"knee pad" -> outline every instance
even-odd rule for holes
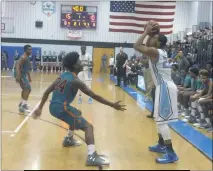
[[[158,133],[161,134],[164,140],[170,140],[171,139],[170,130],[168,124],[157,124]]]

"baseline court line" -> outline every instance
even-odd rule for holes
[[[29,114],[29,115],[26,116],[26,117],[15,130],[14,133],[18,133],[19,131],[25,123],[31,116],[33,113],[37,108],[40,104],[41,101],[40,100],[37,104]],[[12,136],[12,135],[11,134],[11,136]]]

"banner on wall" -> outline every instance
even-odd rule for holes
[[[56,2],[50,1],[43,1],[42,4],[42,12],[48,16],[49,17],[55,13],[56,11]]]
[[[82,36],[82,31],[80,30],[68,30],[68,35],[67,36],[71,39],[80,39]]]

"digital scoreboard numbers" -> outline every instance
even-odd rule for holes
[[[72,29],[80,30],[85,29],[96,29],[97,25],[97,7],[87,6],[81,6],[73,5],[75,6],[69,5],[62,5],[61,8],[61,27],[68,27]]]

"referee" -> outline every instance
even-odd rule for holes
[[[116,86],[120,86],[121,78],[123,78],[124,84],[125,87],[126,85],[126,66],[128,59],[128,58],[127,54],[123,52],[123,47],[120,47],[120,54],[119,52],[116,56],[116,60],[117,76],[117,82]]]

